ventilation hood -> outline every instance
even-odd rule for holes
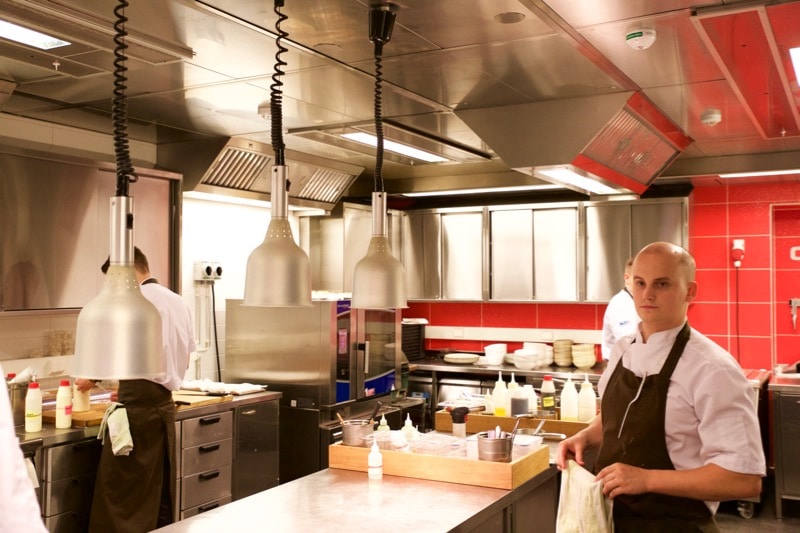
[[[183,174],[183,192],[192,191],[262,200],[270,200],[270,169],[274,162],[274,152],[270,145],[241,138],[220,138],[158,145],[157,166]],[[365,168],[290,150],[285,150],[285,162],[288,167],[289,187],[289,205],[330,211]]]
[[[603,193],[588,187],[572,184],[569,188],[588,194],[641,194],[692,141],[641,93],[625,92],[587,97],[490,108],[456,111],[456,115],[469,126],[514,170],[562,185],[566,184],[552,177],[551,171],[569,170],[590,180],[589,184],[605,186]]]

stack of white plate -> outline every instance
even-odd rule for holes
[[[540,357],[544,353],[543,358],[537,365],[537,367],[550,366],[554,363],[553,347],[549,344],[538,342],[523,342],[523,349],[535,349]]]
[[[571,349],[572,353],[572,362],[578,369],[588,369],[594,366],[596,362],[595,348],[595,344],[574,344]]]
[[[553,341],[553,354],[555,365],[562,367],[567,367],[572,365],[572,349],[573,341],[569,339],[561,339]]]
[[[545,355],[542,351],[542,358],[539,357],[539,352],[535,350],[527,349],[524,348],[515,350],[514,355],[514,364],[516,368],[523,370],[530,370],[539,366],[541,366],[540,359],[542,363]]]
[[[489,365],[502,365],[505,356],[507,352],[507,344],[503,343],[496,343],[485,346],[484,350],[486,361]]]

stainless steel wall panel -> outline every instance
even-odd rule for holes
[[[403,252],[402,261],[405,267],[407,279],[407,290],[409,299],[439,299],[441,295],[441,260],[442,253],[440,235],[441,222],[438,213],[414,213],[403,216]]]
[[[533,212],[531,209],[491,211],[490,263],[491,273],[491,299],[496,300],[532,300],[534,296],[533,279],[534,240],[533,235]]]
[[[578,210],[574,208],[562,209],[537,209],[533,211],[534,282],[534,296],[537,301],[574,301],[578,299]]]
[[[467,213],[445,213],[441,215],[442,240],[443,298],[449,300],[481,300],[483,295],[482,287],[483,261],[482,249],[483,243],[483,212],[469,212]]]
[[[631,246],[630,228],[631,224],[630,206],[626,204],[620,205],[607,204],[586,206],[586,296],[588,301],[607,301],[622,287],[624,266],[630,254]]]
[[[632,205],[632,220],[631,235],[632,255],[636,254],[642,247],[652,242],[665,241],[684,246],[686,245],[686,225],[685,202],[684,201],[656,202]]]

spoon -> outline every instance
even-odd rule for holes
[[[379,400],[376,404],[374,409],[369,419],[369,423],[372,424],[374,423],[374,419],[378,412],[382,404]]]
[[[518,418],[512,430],[511,435],[511,439],[512,443],[513,443],[515,436],[521,420],[522,419]]]
[[[345,425],[345,422],[342,416],[339,412],[336,412],[336,416],[337,416],[339,420],[342,425]]]
[[[543,426],[545,422],[545,419],[542,419],[536,428],[533,433],[533,435],[537,435]]]

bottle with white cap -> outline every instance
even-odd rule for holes
[[[596,416],[597,408],[597,399],[592,385],[588,378],[588,374],[585,374],[585,379],[582,383],[579,395],[578,421],[583,422],[589,422]]]
[[[578,396],[578,392],[571,378],[571,373],[562,389],[560,397],[560,418],[564,421],[578,421],[579,400]]]
[[[492,401],[494,408],[494,416],[508,416],[508,407],[509,403],[508,398],[508,393],[506,385],[502,378],[502,373],[498,371],[498,378],[496,382],[492,394]]]
[[[56,416],[55,427],[61,429],[70,428],[72,425],[72,388],[68,379],[63,379],[61,381],[56,394]]]
[[[368,455],[368,478],[371,480],[378,480],[382,478],[383,471],[382,468],[383,464],[382,455],[378,446],[377,441],[373,441],[371,449]]]
[[[25,433],[32,433],[42,431],[42,395],[39,383],[35,381],[29,383],[25,401]]]

